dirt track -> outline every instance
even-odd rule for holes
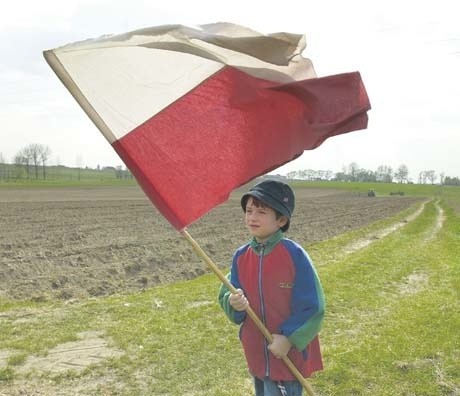
[[[205,272],[204,264],[197,258],[183,238],[169,225],[150,203],[138,187],[78,189],[70,188],[39,190],[0,190],[0,295],[13,298],[37,299],[56,298],[81,298],[137,290],[162,283],[191,278]],[[397,213],[413,204],[416,199],[404,197],[373,197],[327,190],[303,189],[297,191],[297,206],[288,236],[305,245],[331,237]],[[218,265],[225,267],[229,265],[233,251],[248,238],[242,222],[242,213],[239,203],[239,194],[235,193],[227,203],[221,205],[189,228],[191,234]]]

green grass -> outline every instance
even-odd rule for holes
[[[457,261],[460,248],[460,220],[458,215],[441,200],[446,218],[442,229],[431,237],[438,215],[436,204],[432,199],[417,219],[384,238],[361,250],[347,255],[339,253],[349,242],[400,220],[414,209],[368,227],[310,247],[309,251],[317,266],[327,296],[327,315],[321,335],[325,369],[309,380],[319,395],[457,395],[460,391],[460,339],[457,332],[460,327],[460,268]],[[8,394],[15,381],[22,379],[17,370],[29,355],[45,356],[51,348],[64,342],[76,340],[79,331],[102,330],[125,355],[79,373],[45,374],[41,381],[70,392],[75,383],[84,382],[88,384],[85,395],[251,395],[252,388],[238,340],[238,328],[227,321],[216,302],[218,280],[212,275],[206,275],[195,279],[150,289],[142,293],[84,300],[69,304],[61,302],[33,302],[0,300],[0,350],[13,351],[4,367],[0,366],[0,393]],[[448,198],[457,202],[459,196],[454,193]]]
[[[0,178],[0,188],[23,187],[54,187],[115,185],[129,185],[138,183],[133,179],[129,178],[118,179],[114,170],[108,169],[103,170],[89,169],[81,169],[58,166],[49,167],[47,179],[43,181],[41,173],[38,180],[34,179],[33,172],[28,179],[23,174],[18,180],[11,176],[8,180]],[[310,181],[297,181],[291,183],[294,187],[301,188],[322,188],[337,189],[366,194],[371,189],[375,191],[378,196],[386,196],[393,192],[402,192],[406,195],[413,196],[432,196],[449,197],[453,196],[458,198],[460,195],[460,186],[448,186],[432,185],[387,183],[355,182]],[[12,168],[13,170],[13,165],[3,164]]]
[[[457,186],[445,186],[425,184],[401,184],[397,183],[345,182],[321,181],[299,181],[291,183],[296,187],[325,188],[345,190],[353,192],[363,193],[367,194],[368,190],[374,190],[377,196],[386,196],[393,192],[402,192],[406,195],[413,196],[442,196],[445,194],[453,194],[458,196],[460,193],[460,188]]]
[[[81,178],[83,179],[69,179],[65,180],[53,179],[40,180],[30,179],[22,179],[15,181],[8,181],[0,180],[0,189],[19,189],[42,188],[63,188],[74,187],[83,188],[121,186],[137,185],[136,180],[111,178],[101,179]]]
[[[114,168],[95,169],[85,168],[81,169],[62,166],[50,166],[46,168],[46,179],[43,179],[42,168],[39,167],[38,178],[36,178],[35,170],[32,166],[28,178],[24,169],[10,164],[0,164],[0,188],[32,187],[61,187],[76,186],[125,185],[136,184],[136,181],[125,171],[118,171],[123,177],[117,179],[117,173]]]
[[[460,386],[459,341],[455,334],[460,325],[459,303],[459,275],[456,255],[460,248],[458,219],[448,209],[445,227],[437,237],[428,243],[425,239],[427,229],[432,226],[436,215],[434,204],[430,202],[422,216],[402,230],[364,250],[320,269],[328,298],[328,325],[332,330],[323,332],[323,340],[325,347],[325,360],[330,362],[331,367],[318,377],[317,387],[327,394],[410,395],[435,395],[452,394],[452,386],[458,390]]]
[[[401,212],[396,215],[373,223],[359,229],[342,234],[325,241],[318,242],[307,246],[306,247],[310,255],[315,258],[315,262],[317,262],[321,265],[325,263],[331,263],[343,259],[343,253],[344,247],[350,246],[356,241],[371,238],[378,233],[387,229],[398,223],[404,223],[410,215],[412,215],[419,209],[421,204],[417,203],[411,207]]]

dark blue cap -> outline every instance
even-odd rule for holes
[[[280,229],[284,232],[288,230],[290,223],[290,219],[295,207],[295,199],[294,194],[290,186],[277,180],[264,180],[251,188],[248,193],[244,194],[241,199],[241,205],[244,211],[246,210],[246,204],[249,197],[252,196],[271,208],[275,210],[288,219],[287,224]]]

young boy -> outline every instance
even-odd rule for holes
[[[240,337],[250,372],[254,378],[255,396],[302,396],[302,387],[292,374],[281,358],[287,355],[304,377],[308,377],[315,371],[323,369],[318,336],[324,314],[324,295],[318,276],[306,251],[294,241],[284,238],[283,233],[288,230],[295,204],[293,191],[287,184],[272,180],[266,180],[254,186],[241,198],[241,204],[245,214],[245,224],[253,238],[249,243],[239,248],[234,255],[229,279],[239,292],[233,294],[222,284],[219,295],[219,302],[229,319],[236,324],[241,324]],[[273,343],[268,342],[245,312],[248,306],[252,308],[273,336]]]

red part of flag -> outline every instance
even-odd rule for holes
[[[176,229],[184,228],[227,199],[235,188],[296,158],[305,150],[316,148],[329,137],[367,127],[367,111],[371,107],[359,73],[350,73],[280,84],[254,77],[230,66],[226,66],[151,118],[112,144],[114,148],[132,172],[151,201]]]

